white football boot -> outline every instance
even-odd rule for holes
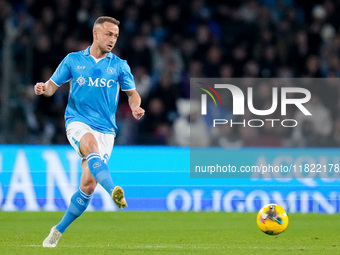
[[[59,230],[56,229],[56,226],[53,226],[49,234],[43,242],[43,247],[56,247],[57,244],[62,235]]]

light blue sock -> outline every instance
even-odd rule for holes
[[[91,153],[87,156],[88,166],[90,171],[94,177],[98,182],[110,195],[111,196],[114,188],[114,184],[107,165],[101,158],[99,154],[100,153]]]
[[[82,190],[79,188],[74,194],[71,199],[70,205],[68,207],[62,219],[56,227],[61,233],[65,233],[64,232],[69,225],[85,211],[89,204],[91,199],[91,195],[86,193]]]

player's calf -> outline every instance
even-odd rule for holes
[[[90,153],[87,157],[88,166],[90,171],[93,176],[102,187],[111,195],[114,188],[114,184],[107,165],[101,158],[101,156],[97,153]]]

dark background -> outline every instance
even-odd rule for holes
[[[119,132],[115,144],[152,144],[188,146],[189,122],[187,107],[190,93],[189,77],[230,77],[265,78],[286,77],[335,78],[340,76],[340,6],[337,1],[267,0],[221,1],[195,0],[191,1],[103,0],[58,0],[53,1],[33,0],[0,0],[0,102],[1,108],[0,143],[29,144],[67,144],[63,117],[68,95],[68,85],[63,85],[52,98],[34,96],[33,86],[36,82],[48,80],[61,60],[70,52],[85,49],[92,41],[92,26],[98,16],[107,15],[120,20],[120,35],[114,51],[119,57],[128,61],[135,78],[137,89],[141,95],[146,114],[138,123],[132,117],[123,92],[117,114]],[[316,111],[324,117],[323,125],[329,127],[321,131],[311,123],[304,123],[298,137],[288,134],[265,134],[254,142],[250,142],[238,132],[232,134],[232,143],[227,143],[227,147],[266,146],[291,147],[327,147],[340,145],[339,85],[322,85],[313,92]],[[214,138],[214,134],[208,129],[207,144],[225,146]],[[264,103],[271,96],[264,87],[260,93]],[[260,137],[250,133],[248,137]]]

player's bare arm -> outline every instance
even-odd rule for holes
[[[144,109],[140,107],[141,103],[141,98],[138,92],[134,89],[132,90],[125,91],[128,96],[128,99],[129,105],[131,109],[133,117],[138,120],[144,115],[145,111]]]
[[[36,83],[36,85],[34,87],[34,91],[36,95],[43,95],[47,97],[49,97],[53,95],[59,87],[58,87],[53,81],[49,80],[45,83],[41,82]]]

